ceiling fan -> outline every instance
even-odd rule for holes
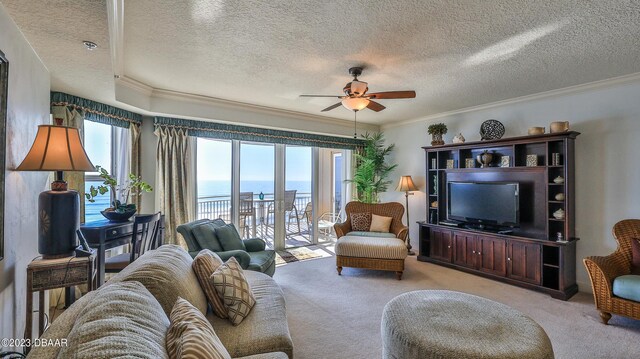
[[[363,67],[353,67],[349,69],[349,74],[353,76],[353,80],[345,85],[343,89],[344,95],[335,96],[333,95],[299,95],[302,97],[333,97],[341,99],[341,101],[322,110],[324,112],[332,110],[342,105],[346,108],[355,112],[368,108],[376,112],[383,111],[386,107],[379,103],[372,100],[385,99],[415,98],[416,94],[415,91],[394,91],[371,93],[367,93],[368,89],[368,83],[357,80],[362,73]]]

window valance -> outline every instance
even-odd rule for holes
[[[154,117],[154,123],[156,127],[171,127],[187,129],[189,136],[209,138],[258,142],[318,147],[342,149],[355,149],[362,146],[363,141],[357,139],[304,133],[270,129],[252,127],[184,119],[160,117]]]
[[[92,121],[120,127],[129,128],[131,123],[138,124],[142,124],[142,115],[138,114],[115,107],[90,100],[59,92],[51,92],[51,106],[66,106],[83,113],[84,119]]]

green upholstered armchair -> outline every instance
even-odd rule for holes
[[[239,235],[236,228],[231,224],[227,224],[221,219],[210,220],[208,219],[203,219],[180,225],[176,230],[182,235],[188,247],[189,253],[193,258],[203,249],[208,249],[216,253],[221,259],[225,261],[234,256],[243,269],[247,269],[264,273],[272,277],[275,270],[275,250],[267,249],[265,241],[259,238],[255,238],[242,240]]]

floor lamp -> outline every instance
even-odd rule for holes
[[[412,191],[416,191],[419,189],[415,185],[410,175],[406,176],[402,176],[398,185],[395,191],[405,192],[406,208],[407,226],[410,226],[409,214],[408,197],[409,195],[413,195]],[[410,232],[408,228],[407,233],[407,249],[409,255],[415,255],[415,252],[411,250],[412,248],[410,241]]]

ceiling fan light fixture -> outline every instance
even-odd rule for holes
[[[368,88],[367,85],[369,85],[365,82],[355,80],[350,83],[350,85],[351,93],[357,96],[361,96],[365,94]]]
[[[366,98],[354,97],[349,97],[342,100],[342,105],[349,110],[354,111],[359,111],[365,108],[366,108],[370,101]]]

